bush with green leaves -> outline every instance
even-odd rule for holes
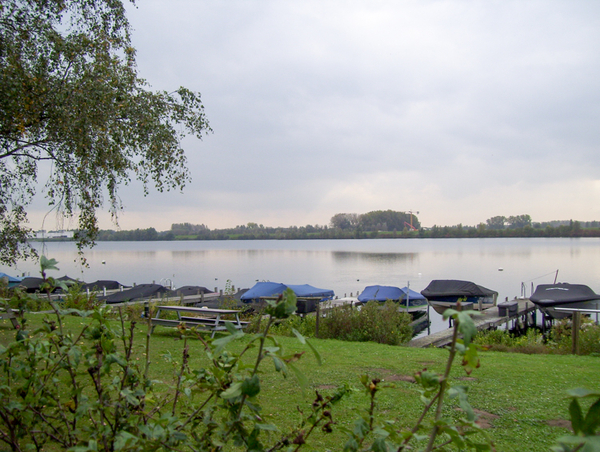
[[[588,317],[583,317],[581,323],[579,334],[579,354],[583,355],[594,354],[600,354],[600,326],[596,324]],[[559,321],[554,324],[549,334],[549,343],[557,352],[564,353],[570,353],[572,349],[572,323],[570,317]]]
[[[279,322],[272,326],[271,330],[273,334],[284,336],[294,337],[294,331],[297,331],[305,337],[315,337],[316,333],[316,316],[312,315],[303,316],[297,315],[293,315],[283,321]]]
[[[343,306],[332,309],[320,320],[319,331],[319,338],[329,338],[352,341],[371,341],[391,345],[398,345],[409,341],[412,337],[411,317],[408,313],[398,310],[397,304],[391,301],[382,304],[372,301],[362,306],[360,310],[350,306]]]
[[[178,331],[183,344],[183,354],[174,369],[174,384],[164,391],[152,377],[149,323],[142,362],[136,360],[135,323],[116,322],[106,317],[109,307],[99,306],[92,311],[64,310],[55,303],[54,320],[49,315],[40,329],[30,330],[25,320],[14,341],[0,348],[0,440],[13,450],[59,448],[79,452],[96,451],[187,450],[208,451],[235,450],[256,451],[297,451],[309,444],[313,434],[318,431],[326,434],[336,428],[334,407],[350,390],[344,386],[325,397],[317,391],[310,407],[300,410],[301,418],[296,426],[283,432],[267,421],[261,410],[261,364],[270,359],[279,373],[296,375],[300,387],[306,387],[307,379],[294,364],[303,353],[288,353],[270,332],[273,323],[292,315],[296,308],[296,298],[290,289],[277,300],[270,301],[265,309],[263,329],[260,333],[248,335],[229,324],[228,334],[214,339],[181,324]],[[372,450],[376,451],[433,450],[453,444],[462,450],[492,450],[487,436],[475,423],[475,415],[467,401],[466,387],[452,384],[449,376],[455,357],[462,356],[462,364],[469,373],[478,366],[477,348],[471,342],[475,329],[469,314],[450,311],[455,320],[455,332],[446,369],[441,375],[425,369],[415,374],[424,404],[423,412],[412,428],[398,428],[376,416],[376,394],[386,388],[377,380],[364,375],[359,380],[370,401],[351,429],[344,429],[348,438],[343,451]],[[190,365],[190,341],[199,341],[207,357],[204,367],[194,368]],[[442,408],[447,398],[456,398],[465,415],[456,421],[442,416]],[[83,325],[78,333],[72,333],[64,328],[62,319],[66,315],[82,315]],[[313,351],[318,363],[321,356],[298,331],[293,333]],[[241,351],[235,352],[228,346],[241,340]],[[297,407],[283,407],[294,412],[298,414]]]

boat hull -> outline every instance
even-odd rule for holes
[[[453,300],[428,300],[428,304],[434,309],[434,311],[441,315],[448,309],[461,310],[474,310],[474,303],[467,301],[460,301],[460,309],[459,308],[459,302],[457,298]]]

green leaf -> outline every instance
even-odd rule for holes
[[[223,351],[227,344],[241,337],[241,336],[237,334],[241,332],[237,329],[236,333],[224,336],[214,340],[212,344],[214,347],[213,353],[217,356],[221,355],[222,351]],[[243,335],[243,332],[240,333]]]
[[[304,374],[293,364],[292,363],[288,363],[288,367],[293,371],[300,385],[302,391],[304,392],[308,386],[308,380]]]
[[[600,398],[590,407],[586,415],[582,430],[585,435],[593,435],[596,433],[596,429],[600,426]]]
[[[313,353],[317,361],[318,365],[322,365],[322,360],[320,355],[314,346],[300,333],[295,329],[292,329],[293,332],[300,341],[303,344],[307,344]]]
[[[297,301],[295,293],[288,287],[282,294],[281,298],[274,303],[273,304],[272,300],[268,300],[268,305],[265,309],[266,313],[276,318],[281,319],[287,318],[291,315],[296,311],[296,305]]]
[[[457,314],[458,326],[459,332],[462,334],[465,346],[469,345],[473,337],[476,335],[477,331],[473,319],[468,311],[462,311]]]
[[[272,354],[268,355],[272,358],[275,366],[276,371],[281,372],[285,375],[286,375],[286,366],[284,362],[276,355]]]
[[[115,450],[122,450],[133,446],[137,443],[138,439],[136,436],[129,433],[125,431],[121,430],[118,434],[115,440],[114,446]]]
[[[237,337],[242,337],[244,334],[244,332],[236,328],[234,323],[226,320],[225,325],[228,331],[231,335],[237,335]]]
[[[583,425],[583,417],[582,413],[581,408],[577,399],[573,399],[569,406],[569,411],[571,418],[571,422],[574,433],[577,434],[581,432]]]
[[[278,431],[278,427],[272,424],[258,423],[257,423],[253,425],[260,430],[269,431]]]
[[[449,398],[453,398],[457,397],[459,401],[459,405],[461,409],[465,412],[467,420],[472,423],[475,419],[475,414],[471,406],[468,401],[467,395],[468,387],[460,385],[451,387],[448,391]]]
[[[363,440],[369,431],[369,426],[366,421],[362,418],[360,418],[355,421],[354,425],[353,434],[357,439]]]
[[[343,451],[346,452],[357,452],[359,447],[359,446],[357,442],[354,438],[349,438],[345,444],[344,447]]]
[[[591,397],[600,397],[600,392],[596,391],[592,391],[584,388],[574,388],[576,389],[571,389],[567,390],[567,394],[572,397],[580,398]]]
[[[471,373],[473,369],[478,368],[480,363],[476,345],[471,342],[463,353],[463,359],[462,364],[467,374]]]
[[[373,443],[370,450],[374,452],[388,452],[388,448],[385,439],[381,438],[377,438]]]
[[[260,391],[260,381],[258,375],[255,375],[250,378],[246,378],[242,383],[241,390],[242,393],[250,397],[255,397]]]
[[[456,310],[451,308],[449,308],[445,310],[442,315],[444,320],[448,320],[451,317],[455,318],[459,311]]]
[[[49,259],[47,259],[43,254],[40,259],[40,266],[42,271],[44,272],[47,270],[60,270],[57,266],[58,262],[53,258]]]
[[[220,396],[225,399],[232,399],[238,397],[242,395],[242,382],[236,382],[231,384],[229,388],[221,393]]]

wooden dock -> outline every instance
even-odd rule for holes
[[[493,329],[505,324],[518,323],[523,325],[527,325],[535,323],[535,316],[536,306],[528,299],[515,299],[518,303],[517,313],[510,316],[499,316],[499,311],[498,306],[485,309],[480,314],[473,317],[477,330],[484,330]],[[411,340],[407,345],[412,347],[423,348],[432,346],[437,347],[443,347],[449,345],[451,341],[453,333],[453,329],[449,328],[445,330]]]

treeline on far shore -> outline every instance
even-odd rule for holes
[[[393,230],[375,230],[369,231],[363,230],[359,227],[345,229],[315,225],[284,227],[267,227],[259,225],[250,224],[227,229],[210,229],[206,227],[184,233],[179,229],[158,232],[154,228],[116,231],[112,230],[100,230],[96,241],[126,241],[189,240],[291,240],[314,239],[362,239],[385,238],[453,238],[528,237],[600,237],[600,224],[592,224],[575,221],[570,221],[564,224],[554,226],[534,223],[523,227],[503,228],[504,229],[491,228],[484,224],[476,226],[435,226],[428,228]]]
[[[400,212],[389,210],[379,210],[362,214],[350,213],[338,213],[331,218],[329,225],[314,225],[283,227],[266,227],[261,224],[254,223],[223,229],[211,229],[203,224],[173,223],[170,230],[159,232],[153,228],[129,230],[99,230],[96,241],[223,240],[291,240],[314,239],[362,239],[385,238],[459,238],[522,237],[600,237],[600,222],[595,221],[584,222],[569,220],[535,223],[528,214],[505,217],[495,216],[475,226],[464,225],[423,227],[414,212]]]

